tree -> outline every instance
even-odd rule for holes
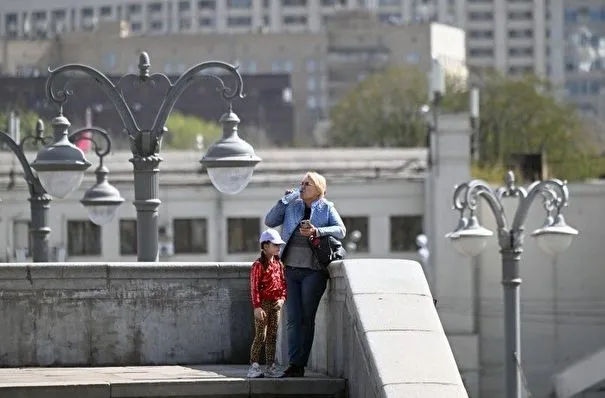
[[[426,141],[426,124],[424,116],[420,112],[422,105],[426,104],[428,99],[427,76],[416,67],[391,67],[379,73],[372,75],[347,92],[330,113],[332,124],[328,139],[333,146],[423,146]],[[448,93],[442,103],[444,108],[451,111],[459,110],[461,103],[455,87],[460,86],[452,79],[447,80]]]
[[[221,126],[217,123],[206,121],[200,118],[194,116],[186,115],[176,112],[172,112],[166,124],[168,132],[164,138],[164,143],[169,147],[175,149],[195,149],[197,144],[198,136],[202,136],[203,140],[204,146],[208,146],[221,136],[222,132]]]
[[[573,179],[586,177],[586,163],[594,156],[583,124],[575,109],[570,105],[557,101],[553,94],[553,87],[544,79],[530,75],[513,79],[495,73],[488,75],[481,90],[479,142],[480,165],[490,167],[507,164],[512,154],[541,153],[545,154],[551,174],[561,178]]]
[[[552,94],[553,89],[546,80],[530,75],[519,78],[511,78],[495,73],[484,76],[481,88],[481,98],[479,132],[479,150],[481,167],[496,168],[507,167],[512,154],[544,152],[553,176],[570,179],[583,178],[596,172],[590,164],[595,158],[582,122],[573,107],[557,101]],[[368,78],[348,92],[331,111],[333,125],[329,135],[330,144],[337,146],[424,146],[426,141],[426,122],[418,111],[427,101],[427,77],[422,71],[409,67],[393,67]],[[449,78],[442,104],[442,112],[459,112],[468,110],[469,92],[465,86]]]

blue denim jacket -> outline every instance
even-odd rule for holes
[[[287,243],[294,232],[299,225],[304,216],[305,206],[303,200],[298,197],[291,199],[287,195],[279,200],[269,211],[265,218],[265,223],[267,227],[273,228],[282,225],[281,236],[283,240]],[[342,220],[332,202],[323,198],[312,202],[310,220],[311,224],[317,228],[318,236],[330,235],[340,240],[344,238],[346,234],[346,229]]]

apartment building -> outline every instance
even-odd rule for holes
[[[398,21],[402,22],[440,20],[454,22],[450,11],[454,2],[440,0],[436,1],[414,0],[141,0],[124,3],[118,0],[60,0],[49,3],[43,0],[4,0],[0,14],[0,35],[16,38],[27,36],[48,37],[60,32],[92,30],[97,23],[124,20],[129,22],[131,31],[136,34],[154,34],[214,32],[223,33],[241,33],[253,30],[268,30],[273,32],[294,31],[318,32],[322,28],[324,18],[339,10],[346,9],[367,9],[377,12],[382,21]],[[438,4],[442,11],[438,12]]]
[[[561,19],[562,35],[564,39],[564,46],[561,46],[558,56],[562,58],[562,67],[558,70],[556,76],[558,80],[564,82],[566,95],[569,101],[577,105],[580,110],[587,115],[596,117],[601,120],[605,120],[605,3],[601,0],[575,0],[565,2]]]
[[[70,32],[53,39],[35,40],[5,39],[0,61],[5,74],[18,75],[44,74],[49,65],[54,66],[69,63],[85,63],[111,75],[118,75],[137,71],[139,51],[147,51],[151,56],[152,71],[176,76],[199,62],[213,59],[225,61],[238,65],[242,74],[289,74],[291,83],[291,102],[294,109],[294,143],[305,146],[313,144],[312,136],[318,122],[326,118],[329,109],[347,90],[370,73],[392,64],[414,65],[427,71],[433,58],[438,58],[450,73],[465,76],[466,70],[464,31],[453,27],[436,23],[402,25],[383,23],[376,13],[360,10],[341,11],[326,19],[326,29],[319,32],[257,32],[222,34],[218,33],[147,35],[134,35],[124,31],[118,22],[98,24],[91,32]]]

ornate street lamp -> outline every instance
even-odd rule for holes
[[[44,137],[44,124],[40,119],[36,125],[36,131],[35,135],[24,137],[19,144],[12,139],[9,134],[0,131],[0,142],[4,143],[18,159],[24,171],[24,177],[27,184],[30,196],[29,198],[31,215],[31,221],[30,232],[32,240],[32,258],[34,262],[49,262],[49,235],[51,231],[48,225],[48,212],[52,198],[47,193],[43,187],[40,180],[30,165],[24,153],[24,145],[30,140],[35,144],[41,143],[45,146],[50,141],[50,137]]]
[[[578,231],[566,224],[561,211],[568,205],[569,193],[566,182],[556,179],[535,182],[526,189],[515,185],[515,175],[510,170],[505,177],[505,187],[501,187],[494,191],[486,182],[479,180],[471,180],[456,187],[453,198],[454,209],[460,211],[460,219],[458,227],[446,236],[450,238],[458,251],[467,256],[476,256],[485,248],[488,238],[494,233],[481,226],[476,216],[479,199],[484,198],[496,220],[498,239],[502,260],[502,283],[504,288],[505,336],[505,381],[507,398],[521,398],[522,389],[520,374],[521,361],[520,332],[520,307],[519,290],[521,282],[519,267],[520,260],[523,249],[524,225],[530,207],[536,198],[541,197],[546,211],[546,220],[544,226],[533,232],[532,236],[536,237],[539,247],[552,256],[567,249]],[[519,198],[519,204],[510,227],[502,203],[503,198]]]
[[[65,88],[56,88],[55,84],[58,77],[73,72],[79,72],[91,77],[110,99],[120,116],[130,141],[130,146],[133,156],[130,160],[133,164],[135,185],[135,198],[134,202],[137,212],[137,227],[138,261],[158,261],[158,210],[161,202],[159,198],[159,165],[162,159],[159,154],[163,136],[166,131],[165,124],[175,103],[182,93],[192,84],[209,77],[218,82],[222,97],[228,102],[228,112],[221,118],[224,134],[220,141],[211,146],[201,162],[206,168],[212,182],[219,191],[231,194],[239,193],[250,181],[254,168],[261,160],[254,152],[253,148],[238,136],[237,127],[239,120],[232,110],[232,100],[237,97],[243,98],[243,82],[241,76],[235,67],[226,63],[214,61],[205,62],[192,67],[182,75],[173,84],[165,74],[150,74],[150,60],[148,54],[144,52],[139,56],[139,74],[125,74],[115,86],[104,74],[89,66],[78,64],[68,64],[49,71],[46,89],[49,100],[60,106],[66,102],[71,92]],[[74,153],[64,148],[62,152],[65,156],[62,161],[58,156],[45,152],[40,154],[36,169],[49,174],[44,178],[49,182],[59,180],[62,193],[81,182],[81,172],[91,165],[78,153]],[[122,93],[121,87],[128,84],[136,85],[140,87],[165,86],[169,87],[151,128],[140,128]],[[234,87],[229,88],[219,74],[208,73],[220,69],[235,78]],[[59,145],[67,146],[64,139]]]
[[[80,202],[88,209],[88,215],[90,220],[97,225],[103,225],[112,221],[115,217],[118,208],[124,201],[117,188],[110,184],[107,177],[108,173],[108,169],[103,165],[103,158],[111,152],[111,140],[108,133],[104,130],[96,127],[85,127],[73,133],[69,137],[69,141],[74,142],[80,140],[88,140],[93,144],[95,153],[99,158],[99,165],[95,171],[96,179],[96,183],[86,191]],[[99,146],[93,138],[95,134],[100,137],[105,141],[105,145]]]

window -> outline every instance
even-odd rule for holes
[[[101,255],[101,227],[88,220],[85,221],[68,221],[67,223],[68,255],[73,256]]]
[[[86,18],[88,17],[92,17],[94,14],[94,10],[91,8],[88,7],[86,8],[81,9],[81,16]]]
[[[227,0],[227,7],[230,8],[251,8],[252,4],[252,0]]]
[[[469,50],[469,55],[472,56],[493,56],[493,48],[475,48]]]
[[[112,8],[109,6],[104,6],[100,8],[100,13],[101,17],[108,17],[112,15]]]
[[[137,255],[137,225],[136,220],[132,219],[123,219],[119,221],[120,255]]]
[[[491,30],[471,30],[467,33],[469,37],[475,39],[492,39],[493,37],[493,31]]]
[[[198,219],[173,219],[173,233],[174,251],[176,254],[183,253],[207,253],[207,220],[202,218]]]
[[[345,225],[347,232],[347,236],[345,240],[346,241],[353,237],[354,231],[358,231],[361,235],[360,234],[360,238],[356,243],[356,247],[355,252],[369,252],[369,247],[368,240],[369,242],[368,231],[368,216],[356,216],[354,217],[342,217],[343,222]]]
[[[307,5],[307,0],[282,0],[282,6],[287,7],[306,7]]]
[[[179,30],[184,31],[190,30],[191,28],[191,19],[187,18],[181,18],[179,21]]]
[[[250,26],[252,22],[252,21],[251,17],[240,16],[238,17],[228,17],[227,22],[228,26]]]
[[[148,5],[148,8],[149,12],[154,13],[161,12],[162,10],[162,4],[160,3],[152,3]]]
[[[16,258],[24,257],[28,257],[32,254],[30,252],[32,245],[31,236],[30,232],[31,224],[29,220],[13,220],[13,244]]]
[[[283,19],[283,24],[286,25],[302,25],[307,24],[307,16],[301,15],[288,15],[290,16],[285,16]]]
[[[178,6],[178,10],[181,12],[185,12],[190,10],[191,8],[191,3],[188,1],[179,1]]]
[[[418,215],[407,215],[405,216],[391,216],[390,219],[391,243],[390,247],[392,252],[411,251],[416,251],[416,237],[423,232],[423,217]]]
[[[213,27],[215,22],[214,18],[202,17],[200,17],[198,22],[200,27]]]
[[[150,24],[150,30],[155,31],[159,31],[163,30],[163,21],[159,20],[152,20]]]
[[[493,13],[489,11],[483,11],[479,12],[470,12],[469,15],[469,19],[472,21],[481,21],[492,20],[493,18]]]
[[[198,8],[204,10],[204,9],[209,10],[214,10],[216,6],[215,0],[200,0],[198,3]]]
[[[228,242],[228,253],[252,253],[260,250],[259,248],[258,237],[260,233],[260,219],[256,217],[249,218],[228,218],[227,222]]]
[[[142,10],[142,8],[140,4],[129,4],[127,10],[128,10],[128,14],[137,14],[141,12]]]

